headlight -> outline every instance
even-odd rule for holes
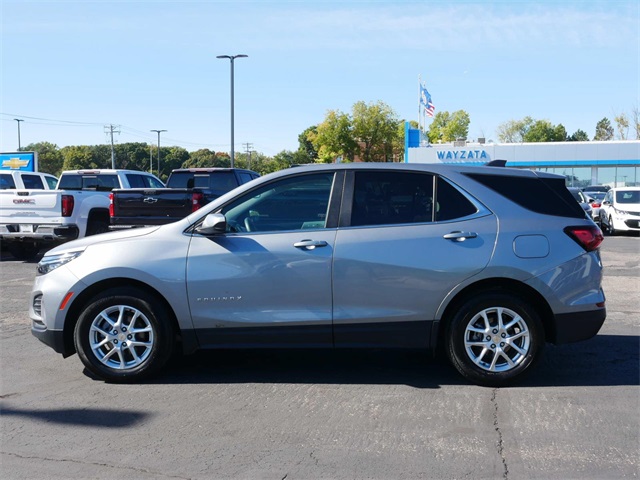
[[[42,275],[46,274],[67,263],[73,260],[82,254],[84,250],[79,250],[75,251],[71,251],[60,254],[49,255],[45,255],[38,264],[37,269],[37,274]]]

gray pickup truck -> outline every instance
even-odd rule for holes
[[[241,185],[259,177],[258,173],[250,170],[231,168],[195,168],[191,169],[177,169],[172,171],[167,181],[167,188],[157,189],[142,188],[136,189],[114,189],[110,195],[110,219],[111,229],[116,229],[140,226],[165,224],[180,220],[213,200]]]

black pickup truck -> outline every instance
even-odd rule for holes
[[[110,217],[111,229],[139,226],[167,224],[183,218],[215,199],[241,185],[259,177],[258,173],[246,169],[217,168],[174,169],[168,178],[166,188],[158,189],[113,189],[110,196]]]

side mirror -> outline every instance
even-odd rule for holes
[[[227,223],[226,218],[223,214],[215,213],[211,213],[206,216],[201,225],[196,228],[195,231],[200,234],[206,235],[210,235],[221,234],[225,233],[227,228]]]

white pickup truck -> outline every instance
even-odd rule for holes
[[[164,188],[163,183],[156,177],[146,172],[127,170],[82,170],[66,171],[61,174],[55,190],[33,189],[0,190],[0,239],[17,259],[26,260],[34,258],[42,247],[51,246],[71,240],[108,231],[110,221],[109,208],[110,204],[109,193],[113,188]]]
[[[49,190],[55,189],[58,181],[56,177],[50,174],[39,172],[34,172],[18,170],[0,170],[0,190],[32,189]]]

